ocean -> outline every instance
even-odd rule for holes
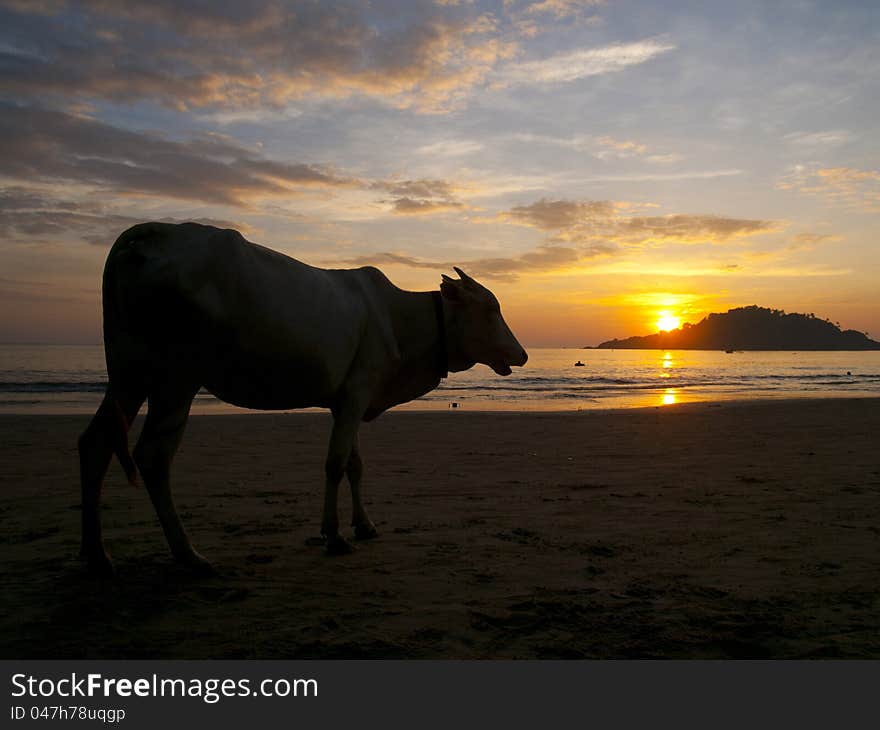
[[[528,365],[503,379],[481,364],[467,372],[452,374],[434,392],[398,408],[412,410],[461,409],[470,410],[567,410],[661,406],[700,401],[808,397],[880,397],[880,351],[852,352],[752,352],[552,349],[530,348]],[[102,346],[0,344],[0,413],[86,413],[96,410],[107,382]],[[205,391],[194,400],[193,413],[239,413],[248,412],[221,402]]]

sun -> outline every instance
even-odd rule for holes
[[[667,311],[661,311],[657,320],[656,325],[660,331],[668,331],[678,329],[681,325],[681,319]]]

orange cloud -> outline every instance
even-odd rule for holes
[[[619,153],[628,154],[632,154],[643,155],[647,150],[647,146],[643,144],[630,140],[618,140],[610,136],[603,136],[598,139],[600,144],[613,150]]]
[[[824,198],[828,202],[846,207],[857,208],[870,212],[880,211],[880,170],[865,170],[845,166],[822,168],[797,165],[776,184],[779,189],[795,191]]]
[[[394,213],[406,215],[418,215],[439,213],[462,209],[465,206],[461,202],[449,200],[427,200],[402,197],[390,201]]]
[[[551,15],[557,19],[561,19],[573,17],[582,17],[588,7],[599,7],[605,5],[605,0],[540,0],[529,5],[525,8],[525,12],[530,15],[539,15],[544,14]]]
[[[600,219],[608,219],[615,215],[616,211],[614,203],[610,201],[578,201],[542,199],[532,204],[514,207],[500,216],[502,220],[546,230],[554,230],[570,228]]]
[[[510,17],[513,25],[519,34],[525,37],[533,37],[554,27],[563,21],[569,26],[573,24],[586,25],[595,25],[601,22],[601,17],[593,10],[604,5],[606,0],[543,0],[527,3],[523,8],[515,9],[516,3],[511,0],[505,0],[504,4],[506,8],[512,11]]]
[[[631,235],[638,241],[668,240],[679,243],[722,242],[735,238],[779,230],[779,224],[773,221],[734,218],[712,215],[697,215],[675,214],[663,216],[635,216],[622,221],[619,230],[623,236]]]
[[[410,215],[420,215],[446,212],[465,208],[464,204],[456,198],[457,187],[448,181],[437,179],[418,179],[416,180],[402,180],[376,181],[370,184],[370,188],[386,191],[395,197],[381,202],[390,203],[392,211],[397,214]]]
[[[803,232],[794,235],[786,249],[787,251],[813,250],[821,244],[838,242],[842,240],[841,236],[833,234],[820,234],[809,232]]]
[[[428,260],[400,253],[385,252],[361,256],[331,263],[355,266],[376,265],[398,265],[412,268],[442,271],[457,266],[463,268],[473,275],[494,280],[515,281],[521,273],[539,273],[566,269],[586,259],[598,257],[611,253],[611,249],[599,246],[592,248],[544,245],[519,255],[508,257],[491,257],[454,261]]]
[[[542,199],[529,205],[515,207],[499,215],[498,220],[555,232],[554,241],[602,241],[633,245],[652,242],[693,243],[707,242],[721,243],[731,239],[779,230],[782,225],[774,221],[735,218],[713,215],[678,214],[659,216],[626,215],[625,211],[632,207],[631,203],[610,201],[579,201]]]

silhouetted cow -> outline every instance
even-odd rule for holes
[[[362,467],[357,436],[360,423],[433,390],[449,372],[466,370],[479,361],[503,376],[526,363],[527,355],[504,321],[496,297],[457,267],[458,280],[444,275],[439,292],[411,292],[398,289],[375,267],[325,271],[245,240],[238,232],[195,224],[144,223],[126,230],[113,245],[105,266],[103,282],[104,336],[109,384],[103,402],[79,442],[82,489],[82,551],[91,569],[113,572],[101,535],[100,508],[101,482],[114,452],[132,482],[142,475],[174,556],[195,569],[211,569],[207,561],[193,549],[175,508],[169,482],[170,464],[183,434],[193,398],[202,386],[226,403],[257,409],[329,408],[335,418],[327,457],[322,531],[329,553],[340,554],[352,549],[338,531],[337,491],[344,473],[351,484],[354,534],[364,540],[378,535],[362,504],[360,489]],[[149,401],[146,420],[132,457],[126,433],[145,400]]]

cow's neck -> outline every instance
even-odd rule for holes
[[[428,318],[423,307],[420,319],[422,333],[429,333],[429,337],[424,337],[423,341],[430,353],[426,359],[434,364],[433,372],[438,381],[444,378],[451,372],[455,373],[474,367],[474,361],[465,356],[458,344],[460,338],[455,336],[459,326],[457,308],[448,302],[438,290],[429,293],[433,307],[433,326],[426,321]],[[422,292],[416,296],[425,297]]]
[[[395,324],[399,352],[404,370],[427,377],[434,380],[433,387],[450,373],[471,368],[474,363],[466,358],[456,344],[458,339],[455,335],[458,325],[455,307],[451,306],[438,291],[430,292],[401,292],[407,301],[399,309]]]
[[[450,303],[436,292],[440,300],[443,312],[443,324],[442,329],[443,345],[446,361],[445,366],[448,372],[458,372],[466,370],[474,366],[475,362],[464,354],[459,345],[461,337],[457,336],[460,327],[459,318],[459,308]]]
[[[474,364],[467,363],[455,344],[458,324],[454,308],[436,292],[408,292],[396,290],[390,311],[399,357],[399,367],[373,402],[365,417],[368,421],[383,411],[395,405],[413,400],[433,390],[449,372],[466,369]]]
[[[396,297],[397,304],[392,307],[393,327],[400,359],[399,368],[390,387],[389,397],[396,402],[416,398],[436,387],[440,380],[448,375],[448,316],[447,309],[438,292],[407,292],[398,290]]]
[[[445,309],[443,297],[439,291],[431,292],[434,309],[436,328],[436,333],[434,349],[436,350],[435,361],[436,373],[440,379],[446,378],[449,372],[448,341],[446,318],[447,316]]]

